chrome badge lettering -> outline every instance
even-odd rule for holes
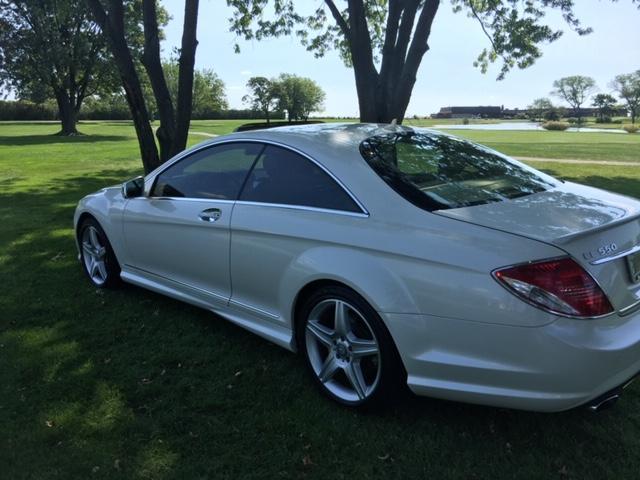
[[[609,243],[611,244],[604,245],[598,248],[597,250],[584,252],[582,255],[585,260],[592,260],[596,258],[601,257],[607,256],[612,254],[618,250],[616,243]]]

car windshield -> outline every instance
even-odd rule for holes
[[[367,162],[380,177],[407,200],[420,207],[430,211],[463,207],[503,201],[547,190],[555,186],[555,179],[514,161],[499,153],[473,143],[443,134],[420,132],[402,132],[377,135],[364,140],[360,146],[361,153]]]

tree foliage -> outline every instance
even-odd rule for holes
[[[529,114],[533,120],[539,120],[545,118],[548,113],[554,110],[554,106],[550,99],[545,97],[543,97],[532,100],[534,101],[526,108],[529,110]]]
[[[290,74],[282,74],[274,81],[272,81],[274,94],[277,101],[278,110],[286,110],[289,121],[307,120],[311,112],[322,110],[325,97],[325,93],[318,84],[311,79]]]
[[[225,91],[225,84],[213,70],[209,69],[196,69],[194,72],[193,91],[192,106],[192,115],[195,117],[201,117],[207,112],[220,111],[228,109],[228,104]],[[172,59],[163,63],[162,67],[166,80],[168,89],[173,103],[177,104],[179,88],[179,63],[177,59]]]
[[[243,102],[247,103],[250,107],[253,110],[261,112],[265,117],[267,124],[269,124],[271,112],[276,108],[277,102],[276,94],[273,81],[265,77],[257,76],[259,77],[252,77],[248,80],[246,85],[250,92],[250,93],[243,96]]]
[[[322,110],[325,97],[325,93],[319,85],[311,79],[291,74],[282,73],[278,78],[270,79],[263,77],[251,77],[247,83],[250,93],[243,97],[243,101],[249,104],[252,109],[262,112],[269,124],[270,113],[275,110],[282,112],[286,110],[289,121],[307,120],[311,112]]]
[[[117,76],[113,74],[113,65],[110,61],[105,42],[96,23],[92,19],[84,0],[0,0],[0,81],[16,92],[19,98],[40,102],[50,98],[56,98],[62,125],[61,134],[69,135],[77,133],[76,126],[78,114],[85,98],[97,93],[112,91],[117,87]]]
[[[581,117],[581,107],[597,89],[596,82],[592,77],[576,75],[559,79],[554,81],[552,94],[568,103],[574,111],[574,115],[577,117],[579,122]]]
[[[611,115],[615,106],[617,101],[616,98],[609,94],[601,93],[593,97],[592,105],[598,109],[598,119],[603,122],[605,118]]]
[[[631,115],[633,124],[640,112],[640,69],[635,72],[628,74],[622,74],[615,77],[610,86],[620,97],[624,102]]]
[[[423,56],[429,49],[428,43],[432,25],[441,4],[440,0],[345,0],[341,2],[326,0],[313,11],[302,13],[300,3],[293,0],[226,0],[235,11],[230,21],[230,29],[244,39],[258,39],[288,35],[296,35],[307,49],[317,57],[322,57],[329,49],[337,49],[347,64],[353,67],[358,96],[361,120],[387,122],[393,119],[401,121],[404,117]],[[475,63],[484,73],[493,62],[502,62],[498,78],[503,78],[513,67],[526,68],[541,56],[541,44],[556,41],[563,33],[546,23],[546,14],[552,10],[560,13],[569,27],[581,35],[589,33],[591,29],[583,27],[574,15],[574,0],[449,0],[453,10],[475,19],[488,38],[488,46],[480,52]]]

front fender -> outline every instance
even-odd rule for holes
[[[124,208],[126,200],[122,195],[120,186],[103,189],[95,193],[88,195],[80,200],[74,214],[74,231],[77,231],[80,219],[87,215],[94,217],[104,231],[110,243],[119,262],[126,261],[126,251],[123,243],[122,226],[122,220]],[[76,236],[76,245],[79,249],[77,234]]]

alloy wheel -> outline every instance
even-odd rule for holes
[[[81,242],[83,253],[83,260],[85,268],[90,278],[96,285],[100,286],[104,285],[107,280],[108,274],[106,264],[106,259],[107,251],[106,247],[101,240],[99,232],[94,226],[90,225],[83,230]]]
[[[312,369],[325,388],[339,399],[347,403],[362,403],[373,393],[379,381],[381,373],[381,359],[379,343],[370,324],[357,308],[342,299],[329,299],[319,302],[308,315],[305,331],[306,350]]]

